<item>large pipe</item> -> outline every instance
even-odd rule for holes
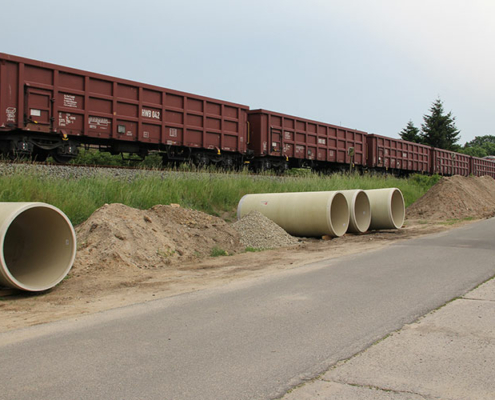
[[[367,231],[371,222],[371,208],[368,196],[363,190],[358,189],[354,190],[347,190],[341,191],[345,196],[350,208],[350,218],[348,232],[355,233],[363,233]]]
[[[76,251],[76,237],[72,224],[64,213],[54,206],[43,203],[0,203],[0,285],[22,290],[35,292],[47,290],[53,287],[63,280],[70,270],[74,262]]]
[[[374,230],[383,229],[397,229],[402,227],[405,217],[405,207],[403,195],[399,189],[395,188],[388,188],[384,189],[364,190],[368,196],[371,207],[371,220],[370,229]]]
[[[238,205],[237,214],[239,219],[255,209],[277,224],[290,234],[296,236],[310,237],[329,236],[336,237],[341,236],[348,230],[350,211],[345,197],[341,192],[336,191],[332,192],[308,192],[286,193],[254,194],[249,194],[242,197]]]

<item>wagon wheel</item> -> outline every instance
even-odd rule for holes
[[[228,170],[233,169],[234,165],[234,161],[232,157],[228,156],[227,156],[221,161],[221,165],[223,168]]]
[[[261,160],[253,166],[255,172],[260,173],[270,170],[272,167],[272,165],[270,161],[268,160]]]
[[[196,155],[195,160],[195,164],[198,168],[202,168],[207,167],[210,163],[210,161],[209,157],[205,154],[201,154],[203,153]]]
[[[31,156],[32,161],[43,162],[48,158],[49,154],[49,152],[45,150],[39,149],[33,152]]]
[[[62,155],[54,153],[55,154],[51,154],[51,155],[56,162],[60,164],[66,164],[75,158],[72,156]]]

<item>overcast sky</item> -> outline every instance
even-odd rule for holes
[[[1,6],[2,21],[0,52],[26,57],[243,104],[253,109],[261,108],[394,137],[412,120],[419,128],[434,101],[440,97],[447,112],[451,111],[461,132],[460,144],[482,135],[494,135],[495,83],[495,0],[489,0],[209,0],[153,1],[107,0],[66,1],[56,0],[3,0]]]

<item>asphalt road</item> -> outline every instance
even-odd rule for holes
[[[88,316],[73,320],[37,326],[0,335],[0,399],[62,399],[216,399],[271,399],[280,396],[304,379],[316,376],[338,360],[348,358],[384,336],[471,289],[495,274],[495,218],[448,232],[399,243],[378,251],[318,263],[266,277]]]

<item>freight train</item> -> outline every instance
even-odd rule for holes
[[[164,164],[192,162],[200,166],[214,164],[228,169],[248,165],[255,170],[272,170],[283,171],[290,168],[305,167],[320,171],[346,170],[350,169],[387,171],[401,175],[412,173],[451,175],[489,175],[495,178],[495,161],[483,159],[432,147],[262,109],[251,110],[248,106],[117,78],[0,53],[0,153],[6,156],[26,156],[41,161],[50,156],[60,163],[67,162],[76,157],[81,146],[94,148],[114,154],[125,153],[136,154],[143,157],[151,153],[161,154]]]

